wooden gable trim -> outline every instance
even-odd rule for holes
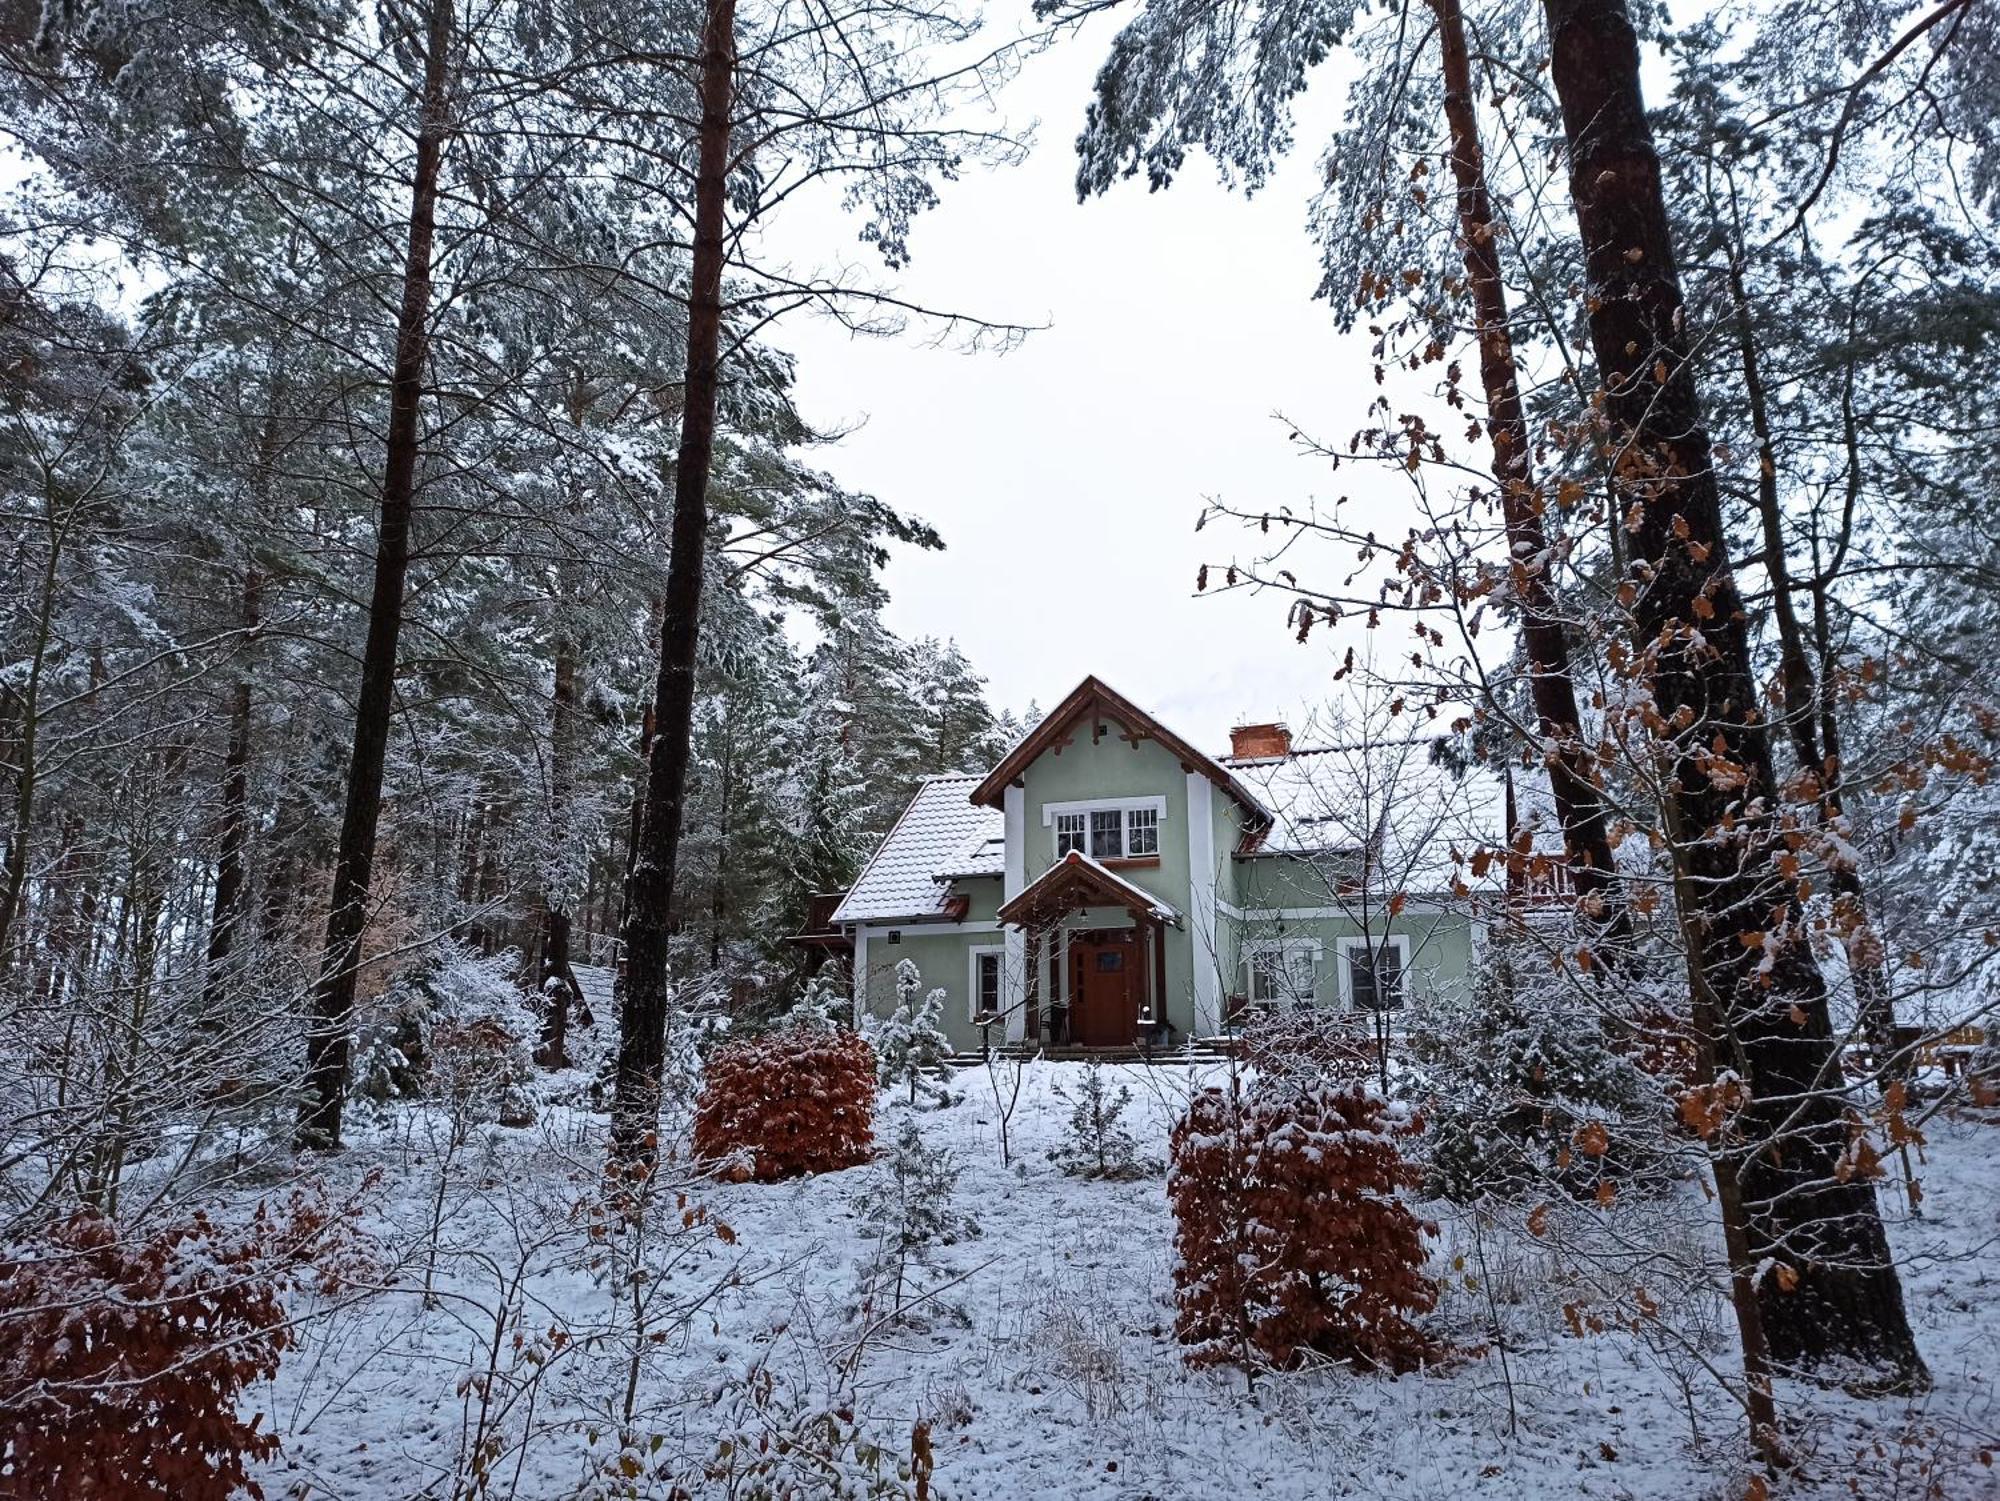
[[[1057,754],[1076,741],[1070,727],[1089,715],[1093,746],[1101,741],[1106,719],[1120,725],[1120,737],[1136,749],[1142,741],[1152,740],[1177,759],[1184,773],[1198,772],[1234,799],[1259,824],[1268,818],[1260,804],[1227,770],[1093,675],[1088,677],[1015,746],[971,793],[973,803],[996,808],[1003,807],[1005,788],[1020,782],[1027,767],[1044,754]]]
[[[1073,852],[1044,872],[1000,908],[995,916],[1000,923],[1022,925],[1046,917],[1052,911],[1071,911],[1083,906],[1116,906],[1132,914],[1141,924],[1162,922],[1155,912],[1158,900],[1120,881],[1110,879],[1090,862]]]

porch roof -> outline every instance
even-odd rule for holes
[[[1019,926],[1089,906],[1118,906],[1138,917],[1180,926],[1181,916],[1175,908],[1083,852],[1072,850],[999,908],[997,915],[1000,923]]]

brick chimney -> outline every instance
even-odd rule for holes
[[[1247,760],[1284,758],[1290,754],[1291,740],[1289,729],[1282,723],[1269,722],[1237,726],[1231,730],[1231,759]]]

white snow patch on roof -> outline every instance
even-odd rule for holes
[[[927,778],[834,913],[833,923],[943,917],[950,892],[947,879],[961,875],[992,873],[983,868],[990,861],[996,871],[1004,866],[1004,818],[1001,811],[973,805],[969,795],[982,776],[956,774]],[[984,852],[989,842],[999,854],[988,856]]]
[[[1462,769],[1434,755],[1430,739],[1367,745],[1302,747],[1283,758],[1226,759],[1223,763],[1274,813],[1274,823],[1253,852],[1329,858],[1359,866],[1363,849],[1371,851],[1370,867],[1388,884],[1410,892],[1443,892],[1457,879],[1472,880],[1462,861],[1478,848],[1507,844],[1505,779],[1497,768],[1476,764]],[[1546,776],[1515,770],[1515,812],[1521,827],[1533,830],[1532,847],[1542,853],[1561,854],[1561,827],[1550,804]]]

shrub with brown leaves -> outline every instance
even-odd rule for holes
[[[1172,1133],[1168,1194],[1176,1219],[1176,1332],[1191,1364],[1236,1363],[1247,1368],[1292,1366],[1307,1352],[1399,1371],[1442,1358],[1446,1351],[1411,1321],[1436,1306],[1436,1287],[1424,1274],[1425,1237],[1437,1232],[1396,1196],[1421,1176],[1402,1156],[1398,1141],[1420,1129],[1414,1120],[1394,1118],[1380,1097],[1360,1084],[1260,1084],[1248,1091],[1208,1089],[1196,1096]]]
[[[1320,1008],[1278,1008],[1256,1016],[1242,1031],[1246,1060],[1261,1077],[1297,1079],[1306,1082],[1330,1080],[1344,1083],[1366,1079],[1376,1072],[1377,1062],[1374,1039],[1349,1019]]]
[[[867,1041],[851,1031],[793,1025],[753,1038],[725,1043],[709,1057],[693,1124],[693,1151],[700,1160],[730,1164],[734,1177],[771,1181],[843,1169],[868,1160],[872,1149],[872,1121],[876,1095],[875,1056]]]
[[[201,1213],[173,1225],[123,1237],[111,1219],[81,1211],[34,1241],[0,1249],[0,1496],[46,1496],[78,1501],[222,1501],[240,1492],[262,1496],[247,1467],[279,1446],[259,1413],[246,1418],[238,1412],[237,1396],[253,1382],[271,1377],[294,1338],[285,1321],[281,1295],[308,1271],[330,1288],[353,1250],[344,1214],[300,1193],[283,1214],[261,1207],[249,1225],[225,1230]]]

